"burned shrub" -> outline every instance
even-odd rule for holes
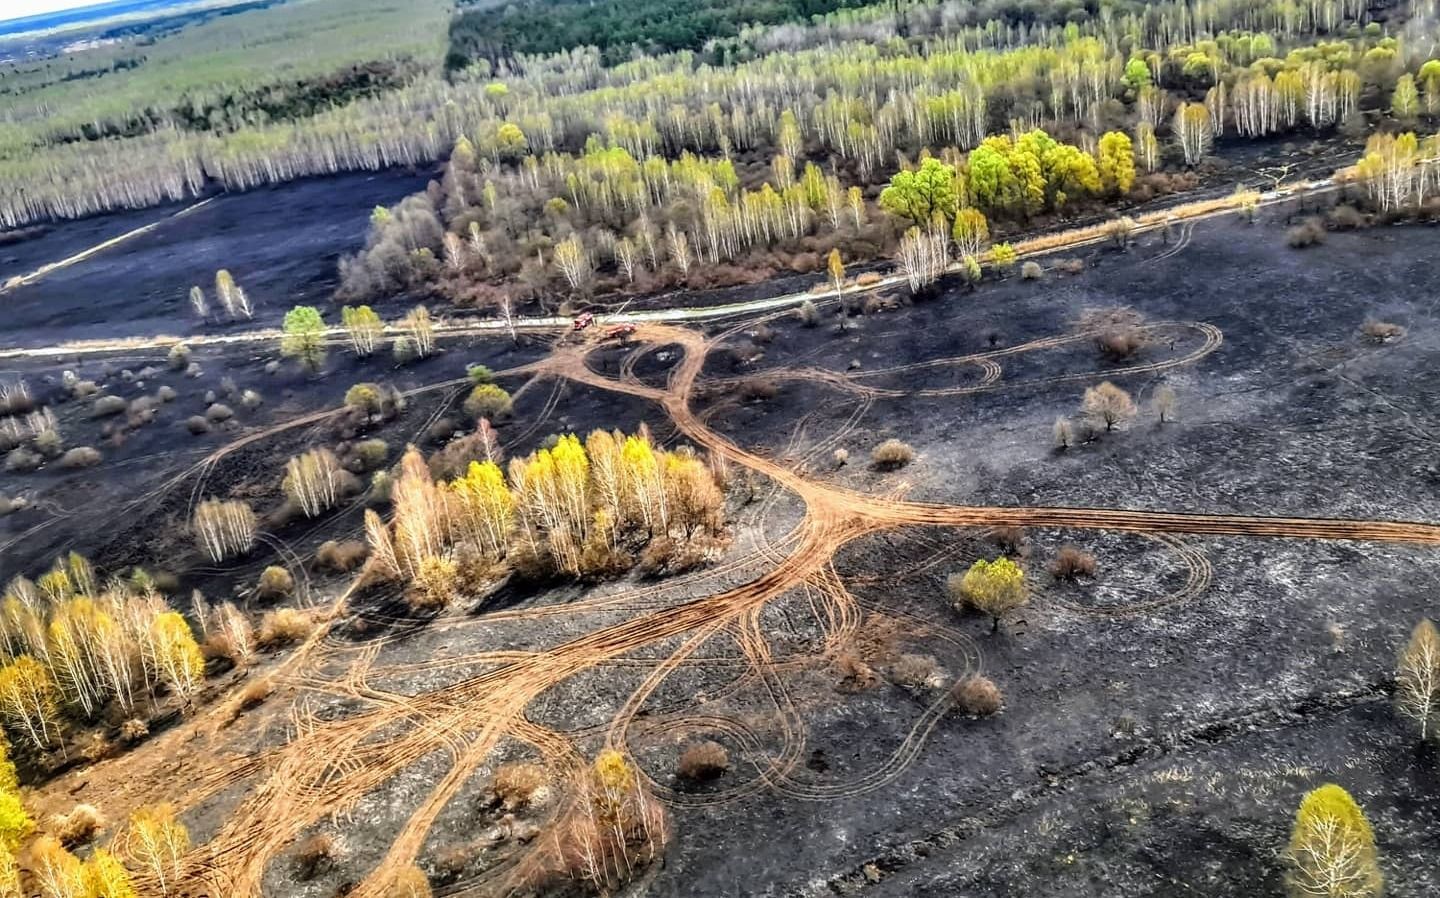
[[[1026,547],[1027,537],[1023,528],[1011,525],[1002,525],[996,527],[991,531],[990,536],[997,546],[1007,555],[1018,555],[1023,554]]]
[[[347,573],[359,567],[364,561],[368,553],[368,549],[365,543],[357,540],[348,540],[344,541],[328,540],[320,545],[316,553],[316,563],[320,568],[338,573]]]
[[[1286,240],[1289,247],[1299,249],[1318,245],[1324,243],[1327,235],[1323,223],[1317,218],[1312,217],[1297,225],[1288,229],[1286,233]]]
[[[97,398],[92,405],[91,413],[94,418],[108,417],[120,414],[127,410],[128,404],[124,399],[118,396],[108,395]]]
[[[740,383],[739,392],[741,397],[747,401],[768,401],[773,399],[778,395],[779,389],[774,381],[757,378],[750,378]]]
[[[263,599],[276,599],[288,597],[293,593],[295,586],[294,579],[287,569],[276,564],[265,568],[260,577],[256,589],[256,596]]]
[[[936,659],[928,655],[902,654],[890,668],[890,680],[897,685],[912,691],[919,691],[939,684],[939,668]]]
[[[234,415],[233,409],[223,404],[215,403],[209,406],[205,413],[205,419],[213,424],[220,423],[230,420]]]
[[[876,677],[872,668],[855,654],[847,651],[836,655],[833,660],[833,665],[840,678],[837,688],[845,692],[857,692],[868,688],[875,683]]]
[[[185,421],[185,426],[192,435],[199,436],[209,433],[212,429],[210,422],[204,416],[196,415],[189,418]]]
[[[274,692],[274,682],[268,677],[249,682],[240,693],[237,699],[237,710],[242,711],[247,711],[257,707],[269,698]]]
[[[1402,326],[1389,322],[1372,319],[1367,319],[1361,327],[1362,334],[1371,340],[1378,343],[1385,343],[1400,339],[1406,334],[1406,329]]]
[[[542,790],[548,791],[547,778],[543,768],[536,764],[525,762],[514,762],[502,765],[496,772],[492,788],[495,799],[508,811],[514,811],[536,804],[543,804]]]
[[[1093,555],[1084,552],[1073,546],[1063,546],[1048,566],[1049,571],[1056,580],[1075,580],[1081,577],[1094,577],[1097,566],[1096,560]]]
[[[1021,266],[1020,275],[1023,280],[1041,280],[1044,276],[1044,270],[1036,261],[1026,261]]]
[[[724,746],[712,740],[707,740],[687,746],[680,755],[677,766],[677,774],[683,779],[696,783],[710,782],[722,776],[730,767],[729,753]]]
[[[952,693],[956,707],[964,713],[974,716],[983,717],[995,714],[1003,707],[1003,696],[994,682],[988,678],[978,675],[971,675],[957,681],[952,688]]]
[[[92,467],[101,463],[102,457],[99,451],[90,446],[73,448],[63,454],[59,462],[62,468],[73,469]]]
[[[906,443],[892,438],[886,440],[874,448],[871,453],[872,465],[879,470],[895,470],[909,464],[915,457],[915,450]]]
[[[1326,221],[1329,228],[1337,231],[1356,230],[1370,226],[1370,219],[1362,212],[1349,204],[1342,204],[1331,210],[1326,217]]]
[[[104,819],[98,809],[89,804],[77,804],[69,813],[55,817],[53,823],[54,836],[66,847],[71,849],[91,842],[105,825]]]
[[[334,837],[325,833],[315,833],[301,842],[295,853],[296,876],[302,880],[310,880],[332,869],[338,854],[338,846]]]
[[[6,471],[18,473],[27,473],[38,469],[44,462],[43,456],[25,447],[17,447],[9,452],[6,457],[5,466]]]
[[[796,310],[796,316],[805,327],[814,327],[818,325],[820,321],[820,315],[814,302],[806,298]]]
[[[1137,327],[1107,330],[1096,337],[1096,347],[1102,356],[1111,361],[1124,361],[1132,358],[1145,348],[1148,342],[1145,332]]]
[[[310,634],[314,626],[309,616],[295,609],[282,608],[267,613],[262,617],[257,638],[258,646],[265,649],[279,648],[302,641]]]

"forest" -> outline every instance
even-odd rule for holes
[[[712,41],[736,37],[744,25],[768,26],[809,19],[839,9],[863,5],[864,0],[604,0],[598,3],[569,0],[534,0],[528,3],[506,5],[498,11],[492,7],[462,11],[451,24],[448,66],[455,70],[481,59],[494,63],[520,55],[548,54],[586,46],[598,48],[608,65],[631,59],[634,53],[660,53],[681,50],[699,50]]]

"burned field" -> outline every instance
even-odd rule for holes
[[[1389,702],[1395,652],[1416,619],[1432,612],[1438,528],[1433,520],[1435,387],[1422,377],[1440,353],[1431,292],[1440,231],[1412,227],[1334,234],[1323,249],[1289,250],[1280,227],[1219,219],[1184,227],[1169,244],[1149,235],[1129,250],[1092,249],[1075,265],[1051,258],[1042,279],[1010,278],[840,319],[822,293],[813,327],[789,311],[707,325],[644,325],[622,345],[564,333],[444,339],[442,353],[404,369],[335,355],[324,379],[267,370],[263,351],[197,350],[200,378],[168,372],[165,357],[126,359],[111,388],[130,399],[170,381],[183,393],[91,469],[5,475],[5,493],[27,492],[31,507],[3,519],[7,574],[41,567],[62,548],[80,547],[105,571],[169,558],[177,593],[230,591],[256,613],[277,607],[249,588],[267,564],[295,572],[305,606],[332,612],[308,640],[213,681],[214,701],[122,755],[61,773],[41,793],[57,810],[78,798],[119,816],[159,795],[175,803],[195,842],[184,867],[190,895],[385,895],[416,866],[439,895],[580,889],[566,848],[589,760],[608,747],[625,753],[661,819],[627,863],[652,895],[1115,895],[1272,893],[1282,881],[1282,852],[1296,800],[1321,782],[1340,782],[1366,806],[1394,894],[1435,890],[1436,773]],[[315,563],[320,542],[362,538],[363,491],[315,519],[276,518],[284,460],[309,447],[383,438],[394,457],[405,443],[438,446],[478,362],[510,393],[514,408],[496,430],[507,457],[519,459],[562,433],[645,426],[660,447],[692,446],[724,462],[728,527],[703,564],[677,573],[531,582],[513,577],[436,613],[417,614],[388,586],[359,586]],[[272,535],[239,561],[201,560],[183,532],[196,501],[211,495],[250,497]],[[997,557],[1024,570],[1027,603],[996,619],[953,608],[946,578]],[[385,380],[407,398],[404,410],[349,434],[337,409],[352,382]],[[182,428],[226,377],[266,399],[197,437]],[[1084,393],[1108,381],[1131,397],[1110,428],[1080,410]],[[103,449],[102,423],[61,405],[61,429]],[[1367,318],[1402,324],[1405,334],[1380,341],[1361,333]],[[274,690],[238,712],[241,690],[263,678]],[[39,383],[72,363],[22,372]],[[1057,565],[1067,547],[1089,564]]]

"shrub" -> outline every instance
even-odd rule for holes
[[[855,284],[859,287],[869,287],[879,283],[883,280],[882,276],[876,272],[864,272],[855,277]]]
[[[1369,226],[1370,222],[1367,216],[1353,206],[1347,205],[1338,205],[1327,214],[1327,223],[1330,228],[1339,231],[1361,229]]]
[[[543,768],[536,764],[524,762],[513,762],[502,765],[496,772],[492,788],[495,796],[507,811],[515,811],[526,807],[540,797],[539,792],[547,787],[547,778]]]
[[[255,390],[247,389],[241,392],[240,401],[241,406],[248,410],[254,410],[260,407],[263,403],[263,399]]]
[[[94,381],[88,380],[81,380],[75,382],[70,388],[72,396],[77,399],[82,399],[94,395],[99,392],[99,387]]]
[[[274,683],[268,676],[248,682],[238,695],[236,705],[238,711],[248,711],[264,703],[274,693]]]
[[[920,690],[936,685],[938,678],[938,665],[935,659],[929,655],[902,654],[890,668],[891,679],[895,684],[910,690]]]
[[[302,880],[310,880],[332,868],[338,854],[337,842],[333,836],[323,833],[317,833],[310,836],[300,843],[295,852],[296,876]]]
[[[1020,275],[1023,280],[1041,280],[1044,276],[1044,270],[1036,261],[1026,261],[1021,266]]]
[[[952,574],[947,581],[947,590],[953,603],[958,607],[967,605],[993,618],[993,631],[998,631],[1001,618],[1007,612],[1024,604],[1028,599],[1023,570],[1007,557],[1001,557],[991,561],[979,559],[963,574]]]
[[[113,416],[125,412],[128,407],[127,401],[118,396],[109,395],[99,397],[94,401],[91,411],[92,417],[96,418]]]
[[[1377,343],[1384,343],[1402,338],[1406,333],[1406,329],[1402,326],[1389,322],[1372,319],[1367,319],[1361,327],[1361,331],[1366,337]]]
[[[1107,238],[1119,248],[1126,248],[1131,241],[1135,227],[1135,221],[1128,217],[1121,217],[1108,222],[1104,227],[1104,232]]]
[[[39,468],[44,463],[44,458],[39,454],[23,447],[17,447],[9,452],[6,456],[5,467],[7,471],[19,473],[31,472]]]
[[[205,413],[205,419],[211,423],[219,423],[230,420],[234,415],[233,410],[224,404],[216,403],[209,406]]]
[[[724,746],[712,740],[707,740],[687,746],[680,755],[677,767],[677,774],[683,779],[698,783],[712,781],[724,774],[730,767],[729,753]]]
[[[994,682],[988,678],[978,675],[971,675],[957,681],[952,688],[952,694],[957,708],[969,715],[983,717],[995,714],[1003,707],[1003,696]]]
[[[256,643],[262,648],[269,649],[287,646],[304,640],[314,628],[314,624],[308,615],[295,609],[281,608],[266,614],[262,617]]]
[[[1309,218],[1300,224],[1288,229],[1286,233],[1287,244],[1292,248],[1306,248],[1324,243],[1326,238],[1325,228],[1318,218]]]
[[[1099,335],[1096,339],[1096,346],[1100,353],[1109,360],[1116,361],[1130,359],[1144,349],[1148,342],[1144,331],[1137,328],[1124,329],[1108,331]]]
[[[493,371],[489,367],[482,364],[473,364],[466,367],[467,376],[474,385],[481,385],[492,384],[494,377]]]
[[[362,470],[367,471],[376,469],[383,465],[389,454],[389,445],[382,439],[376,438],[361,441],[355,445],[353,451],[354,457],[359,463]]]
[[[170,369],[177,372],[183,372],[191,363],[191,351],[188,346],[182,343],[177,343],[170,348],[167,358],[167,362]]]
[[[851,652],[846,651],[838,654],[833,660],[834,667],[840,676],[840,688],[845,691],[858,691],[866,689],[874,683],[876,678],[873,669],[860,658]]]
[[[796,316],[801,323],[806,327],[816,327],[821,319],[817,308],[813,301],[806,298],[796,310]]]
[[[98,809],[89,804],[78,804],[67,814],[57,816],[53,822],[54,835],[66,848],[72,848],[91,842],[104,826],[104,819]]]
[[[4,517],[16,512],[20,511],[28,507],[28,500],[22,497],[7,497],[0,494],[0,517]]]
[[[433,556],[422,560],[406,597],[413,609],[425,611],[442,609],[449,604],[454,595],[458,578],[458,567],[455,561],[449,558],[438,556]]]
[[[99,464],[102,460],[101,453],[92,447],[76,447],[64,453],[60,460],[60,465],[65,468],[72,469],[91,467]]]
[[[1084,260],[1077,258],[1057,259],[1051,268],[1067,274],[1076,275],[1085,271],[1086,267]]]
[[[273,565],[265,568],[258,581],[256,589],[257,596],[263,599],[275,599],[287,597],[293,593],[295,586],[294,579],[287,569],[280,566]]]
[[[365,543],[357,540],[338,541],[328,540],[320,545],[316,554],[316,562],[321,568],[340,573],[349,572],[362,564],[368,553],[368,548]]]
[[[1152,410],[1161,424],[1174,418],[1177,401],[1175,390],[1167,384],[1161,384],[1152,395],[1151,404]]]
[[[747,401],[769,401],[778,395],[779,389],[774,381],[757,378],[748,378],[740,384],[739,391],[741,397]]]
[[[474,387],[464,402],[463,407],[465,414],[473,419],[483,418],[493,420],[509,415],[512,409],[512,401],[510,395],[502,388],[494,384],[484,383]]]
[[[58,432],[53,429],[45,429],[36,434],[32,441],[32,447],[47,459],[52,459],[61,455],[63,451],[63,440]]]
[[[219,562],[228,557],[249,551],[254,542],[258,522],[253,510],[245,500],[226,500],[212,499],[200,503],[191,522],[191,528],[198,543],[212,561]]]
[[[1009,555],[1016,555],[1021,554],[1026,542],[1026,535],[1024,529],[1014,525],[1002,525],[994,528],[990,534],[991,538],[1002,551]]]
[[[197,436],[207,434],[212,430],[210,422],[203,416],[197,415],[191,417],[186,420],[185,425],[188,431],[193,435]]]
[[[836,468],[845,466],[849,460],[849,453],[848,449],[842,448],[836,448],[832,455]]]
[[[1075,580],[1081,577],[1094,577],[1096,570],[1096,561],[1093,555],[1084,552],[1072,546],[1063,546],[1047,568],[1054,578],[1059,579]]]
[[[128,744],[135,744],[149,736],[148,726],[144,720],[133,718],[123,722],[120,727],[120,739]]]
[[[379,384],[366,382],[355,384],[348,389],[344,398],[345,405],[365,414],[368,418],[372,418],[380,413],[383,407],[383,394]]]
[[[872,450],[871,459],[874,467],[881,470],[894,470],[909,464],[915,458],[915,451],[911,446],[899,440],[891,438],[884,441]]]

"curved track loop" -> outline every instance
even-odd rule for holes
[[[590,346],[559,345],[548,359],[522,369],[528,373],[646,399],[659,405],[683,437],[775,487],[754,512],[760,533],[755,551],[706,574],[575,603],[504,611],[447,626],[499,627],[510,621],[617,611],[627,615],[552,646],[525,651],[504,650],[388,667],[380,662],[388,643],[346,648],[340,678],[323,676],[326,658],[341,658],[324,625],[283,666],[281,675],[305,695],[295,708],[290,741],[257,757],[218,761],[175,802],[187,808],[247,779],[252,786],[217,834],[186,857],[191,885],[228,898],[259,898],[268,863],[312,826],[345,811],[422,759],[440,757],[447,768],[406,819],[389,849],[350,894],[356,898],[383,898],[399,872],[415,861],[442,810],[507,739],[532,745],[562,784],[585,770],[580,740],[629,747],[660,726],[718,733],[742,753],[753,774],[719,792],[684,796],[654,783],[662,797],[678,805],[725,801],[767,788],[801,800],[830,801],[876,789],[903,773],[950,708],[948,693],[922,707],[895,749],[864,776],[845,782],[824,782],[798,770],[807,740],[804,719],[780,672],[820,665],[852,640],[867,612],[910,619],[936,633],[964,670],[980,670],[979,651],[965,636],[853,596],[832,565],[837,550],[860,537],[907,528],[987,528],[1002,526],[1130,531],[1162,541],[1192,568],[1186,587],[1166,599],[1122,609],[1127,614],[1143,614],[1199,593],[1209,581],[1208,563],[1175,537],[1186,534],[1440,544],[1440,526],[1427,523],[1185,513],[1131,509],[953,506],[866,494],[809,478],[799,469],[743,448],[709,427],[691,408],[700,372],[714,341],[681,326],[645,325],[634,336],[643,345],[625,359],[620,380],[607,378],[586,364]],[[646,671],[608,725],[565,734],[544,728],[526,717],[533,702],[566,681],[603,665]],[[1010,384],[996,379],[1000,357],[1085,338],[1079,334],[935,364],[979,364],[990,383],[929,393],[947,395],[1138,372],[1194,362],[1220,345],[1220,331],[1206,324],[1184,324],[1202,335],[1200,348],[1184,356],[1149,365]],[[714,698],[693,708],[656,709],[671,677],[691,664],[734,672]],[[767,607],[786,617],[808,608],[806,626],[820,635],[807,652],[776,656],[764,621]],[[681,354],[664,387],[648,386],[633,375],[644,346],[674,345]],[[418,696],[388,689],[384,681],[404,673],[442,674],[448,665],[458,676]],[[784,538],[769,543],[763,524],[784,497],[803,506],[803,517]],[[763,724],[726,717],[720,700],[740,691],[763,696]],[[454,890],[455,895],[502,892],[508,875],[527,868],[525,858]],[[343,695],[361,709],[333,720],[317,720],[308,696]],[[801,422],[787,449],[809,461],[835,443],[834,434],[806,447],[810,422]],[[792,375],[839,383],[864,395],[872,389],[833,372],[793,371]],[[127,794],[173,794],[173,783],[143,778]],[[325,417],[319,413],[248,436],[250,440]],[[232,445],[187,473],[201,477]],[[695,599],[710,583],[740,581]],[[348,593],[334,605],[332,621],[348,608]],[[735,655],[717,646],[721,635],[734,641]],[[858,425],[863,409],[841,425],[842,432]],[[933,564],[947,557],[937,545]],[[454,389],[456,381],[425,389]],[[147,746],[134,754],[143,766]]]

